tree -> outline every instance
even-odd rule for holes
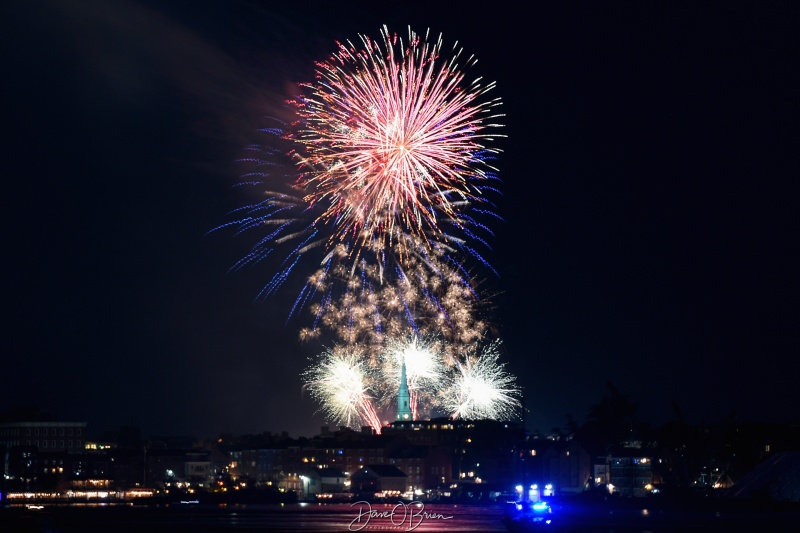
[[[607,385],[608,391],[599,402],[591,406],[585,422],[576,434],[596,453],[603,453],[611,447],[624,443],[641,439],[642,424],[637,417],[638,405],[630,400],[629,396],[622,393],[608,380]]]

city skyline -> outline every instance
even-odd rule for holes
[[[326,423],[300,378],[311,357],[333,344],[331,338],[304,343],[297,336],[308,320],[289,320],[289,310],[303,283],[285,286],[273,299],[256,300],[273,273],[269,266],[227,273],[252,242],[208,232],[247,200],[237,187],[244,147],[265,141],[260,130],[339,42],[377,32],[384,23],[397,32],[429,30],[477,57],[476,73],[495,83],[505,117],[498,161],[501,195],[489,260],[499,275],[482,278],[506,368],[523,388],[526,429],[545,432],[585,416],[612,383],[639,405],[641,417],[657,423],[671,418],[676,404],[693,423],[718,423],[735,411],[742,419],[786,422],[797,417],[791,392],[798,365],[798,227],[793,188],[799,168],[792,136],[797,134],[797,12],[790,4],[697,6],[578,2],[533,6],[529,15],[501,5],[479,12],[348,3],[302,9],[259,2],[197,2],[190,9],[178,2],[71,2],[51,0],[40,6],[5,6],[3,45],[10,52],[7,120],[14,136],[6,148],[11,319],[2,366],[6,378],[0,399],[4,406],[35,404],[65,420],[85,420],[111,431],[123,420],[149,434],[280,433],[308,436]]]

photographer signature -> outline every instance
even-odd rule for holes
[[[408,503],[400,502],[389,509],[380,511],[373,510],[370,503],[366,501],[354,502],[351,506],[359,506],[358,511],[358,515],[353,519],[349,525],[350,531],[360,531],[366,527],[373,518],[380,519],[389,519],[394,528],[406,527],[405,531],[414,531],[425,519],[436,519],[447,520],[453,518],[453,516],[445,516],[440,513],[428,512],[424,510],[424,503],[417,501],[413,501]]]

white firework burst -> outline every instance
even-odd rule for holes
[[[521,404],[519,398],[522,392],[515,384],[515,377],[504,370],[504,365],[498,363],[500,341],[494,341],[483,349],[477,358],[468,358],[463,362],[456,363],[453,375],[440,396],[441,407],[453,418],[472,419],[492,419],[499,420],[517,417]]]
[[[383,390],[392,392],[386,396],[386,400],[391,401],[395,399],[400,380],[402,364],[406,366],[406,380],[409,391],[413,419],[419,419],[421,414],[428,414],[437,392],[442,388],[446,367],[443,361],[443,345],[439,341],[414,336],[406,339],[390,339],[382,356],[381,373],[383,384]]]
[[[305,386],[319,403],[321,409],[330,421],[353,428],[358,428],[367,425],[380,432],[381,424],[373,404],[374,397],[372,392],[373,372],[368,366],[365,358],[357,349],[336,347],[320,354],[318,363],[309,368],[304,374]]]

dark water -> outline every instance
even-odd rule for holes
[[[509,511],[509,506],[438,505],[406,506],[399,504],[353,504],[229,505],[172,505],[156,506],[104,505],[88,506],[46,506],[39,510],[28,509],[23,506],[0,508],[0,533],[157,533],[286,532],[408,532],[502,532],[510,530],[504,521]],[[699,510],[673,510],[638,508],[555,508],[548,526],[524,524],[519,530],[524,533],[543,531],[570,533],[674,533],[711,532],[800,533],[800,513],[796,510],[776,512],[761,512],[753,509]]]
[[[288,505],[176,505],[156,507],[112,506],[47,506],[40,510],[17,508],[0,509],[0,532],[29,533],[156,533],[267,532],[309,532],[390,531],[496,532],[507,531],[502,521],[504,506],[490,506],[486,507],[446,505],[405,506],[401,504],[292,504]]]

